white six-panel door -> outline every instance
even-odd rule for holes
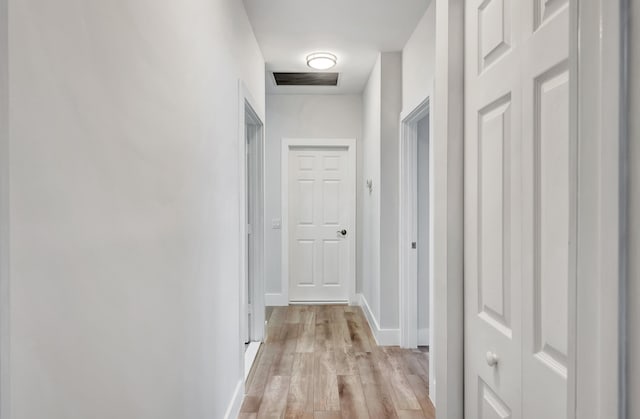
[[[355,170],[348,147],[321,147],[306,146],[302,147],[290,147],[288,153],[288,248],[289,300],[293,302],[316,301],[345,302],[349,300],[355,269],[355,255],[353,249],[355,242]]]
[[[575,183],[573,159],[575,151],[570,143],[569,128],[570,91],[569,86],[569,0],[467,0],[465,20],[465,241],[465,415],[469,418],[565,418],[567,414],[567,394],[569,299],[570,275],[574,274],[573,263],[575,209],[573,198]]]

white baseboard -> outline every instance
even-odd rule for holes
[[[309,300],[305,300],[307,301],[291,301],[290,300],[289,305],[347,305],[349,301],[345,300],[339,300],[329,301],[325,300],[319,301]]]
[[[360,306],[360,294],[354,295],[356,296],[348,300],[324,301],[289,301],[287,297],[282,294],[278,293],[265,293],[265,306],[285,306],[299,304],[312,304],[316,305],[329,304],[344,304],[355,305]]]
[[[420,328],[422,329],[418,329],[418,345],[421,346],[429,346],[430,342],[429,341],[429,328]]]
[[[381,329],[378,322],[375,318],[364,295],[359,294],[359,303],[371,328],[376,341],[379,346],[394,346],[400,344],[400,329]]]
[[[224,415],[224,419],[235,419],[238,417],[240,410],[244,397],[244,384],[243,380],[240,380],[237,385],[234,392],[233,396]]]
[[[279,293],[266,293],[265,296],[265,306],[286,306],[290,305],[288,300],[283,294]]]
[[[248,347],[245,351],[244,362],[244,369],[245,367],[244,376],[245,383],[249,374],[256,358],[262,342],[250,342]]]

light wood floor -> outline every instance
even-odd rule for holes
[[[239,419],[259,418],[340,419],[435,418],[435,410],[428,397],[428,352],[377,346],[360,307],[338,306],[291,306],[275,308],[270,316],[266,341],[249,377],[247,394],[240,413]]]

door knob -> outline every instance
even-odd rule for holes
[[[486,354],[486,361],[488,365],[492,367],[497,365],[498,363],[499,358],[498,357],[494,352],[488,351]]]
[[[343,229],[344,230],[339,230],[336,232],[342,236],[346,236],[347,234],[347,230]]]

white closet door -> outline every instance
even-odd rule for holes
[[[521,304],[522,294],[520,246],[521,240],[521,175],[520,171],[522,102],[519,55],[517,51],[520,2],[507,0],[469,0],[467,4],[466,23],[465,66],[465,417],[485,419],[521,418],[521,365],[522,331]]]
[[[522,353],[523,417],[527,419],[567,417],[568,336],[569,314],[568,307],[570,276],[575,274],[575,194],[576,186],[575,165],[576,149],[570,142],[569,5],[569,0],[538,0],[523,2],[523,19],[521,28],[524,41],[521,47],[523,100],[522,136],[523,140],[523,278],[523,344]]]
[[[467,418],[566,418],[567,380],[568,279],[571,269],[569,238],[572,230],[570,165],[569,128],[568,49],[569,26],[566,0],[469,0],[466,5],[465,80],[465,409]]]

